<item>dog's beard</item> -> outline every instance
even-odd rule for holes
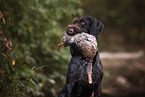
[[[75,25],[70,25],[68,26],[66,31],[68,35],[71,35],[72,36],[78,33],[87,32],[87,29],[83,29],[77,25],[73,24]]]

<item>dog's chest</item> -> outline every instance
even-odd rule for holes
[[[72,77],[70,78],[72,83],[74,80],[81,83],[82,84],[88,84],[88,76],[87,72],[88,68],[88,63],[84,61],[80,60],[78,60],[74,59],[76,60],[71,60],[70,64],[71,62],[69,70],[69,75]]]

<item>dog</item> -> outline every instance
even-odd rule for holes
[[[103,77],[103,67],[100,58],[98,49],[96,53],[96,54],[93,59],[92,64],[92,83],[90,84],[88,80],[87,69],[87,64],[89,60],[86,58],[84,56],[81,51],[75,43],[74,43],[70,45],[70,50],[72,58],[71,59],[69,63],[68,68],[66,80],[66,83],[64,87],[58,95],[57,97],[90,97],[94,92],[94,97],[100,97],[101,95],[101,84]],[[97,19],[87,15],[83,16],[74,18],[71,25],[68,25],[67,30],[66,28],[66,33],[71,36],[78,34],[76,33],[80,33],[84,32],[94,36],[95,36],[97,40],[97,38],[100,33],[104,28],[104,25],[98,20]]]

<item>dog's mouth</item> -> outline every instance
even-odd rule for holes
[[[68,25],[67,30],[66,31],[68,35],[72,36],[78,33],[86,32],[86,30],[84,29],[80,29],[82,28],[77,25]]]
[[[67,37],[67,39],[66,38],[66,37],[64,37],[62,39],[63,42],[60,44],[58,44],[57,49],[58,51],[59,49],[59,47],[63,45],[65,46],[69,46],[71,44],[67,42],[69,42],[68,39],[67,41],[68,37],[70,38],[79,33],[86,32],[88,31],[86,29],[82,29],[81,27],[78,26],[80,25],[74,24],[70,25],[68,25],[68,26],[65,33],[64,32],[65,36],[68,36]]]

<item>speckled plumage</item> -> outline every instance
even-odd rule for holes
[[[76,44],[80,49],[82,52],[82,53],[84,56],[85,57],[91,60],[92,60],[95,55],[96,55],[97,49],[97,41],[95,36],[89,34],[84,32],[76,34],[77,35],[72,36],[68,35],[65,31],[63,35],[63,40],[64,44],[66,44],[68,46],[72,44],[72,43],[76,43]]]

